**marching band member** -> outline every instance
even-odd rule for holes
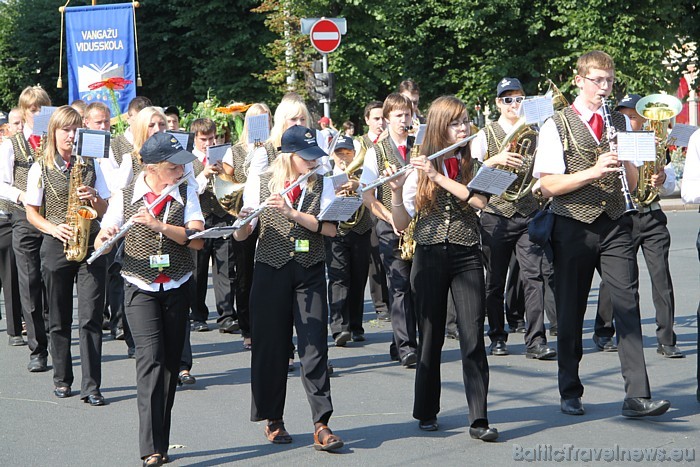
[[[619,333],[619,352],[626,395],[622,408],[622,415],[628,417],[656,416],[665,413],[671,405],[667,400],[652,400],[644,358],[638,296],[638,271],[631,233],[632,219],[624,215],[625,203],[620,176],[620,164],[603,129],[602,104],[611,92],[615,78],[614,61],[603,51],[593,51],[578,57],[575,84],[581,92],[572,105],[556,112],[553,118],[546,121],[540,133],[533,175],[540,179],[543,196],[552,198],[551,208],[556,216],[551,236],[554,258],[556,307],[558,315],[559,384],[561,412],[571,415],[584,415],[584,407],[581,401],[584,388],[579,377],[579,364],[583,354],[582,329],[593,273],[597,266],[610,291],[614,317]],[[632,191],[637,183],[637,169],[631,162],[624,162],[628,186]],[[615,128],[608,131],[624,131],[627,127],[625,116],[617,112],[610,113]]]
[[[238,320],[243,340],[243,348],[251,351],[252,345],[250,322],[250,312],[249,303],[255,257],[255,250],[258,237],[259,229],[255,229],[245,241],[233,241],[236,273],[236,280],[235,295]],[[269,128],[272,128],[272,117],[269,107],[263,103],[255,103],[246,112],[244,126],[238,142],[225,155],[223,161],[224,172],[233,177],[234,183],[246,183],[248,176],[250,164],[249,155],[252,157],[257,146],[255,142],[248,142],[248,118],[259,115],[267,115]]]
[[[54,394],[60,398],[71,397],[71,386],[74,381],[71,352],[71,329],[73,318],[73,284],[77,278],[80,355],[82,372],[80,397],[92,406],[105,405],[104,397],[100,394],[101,376],[102,316],[104,305],[106,271],[105,261],[102,257],[89,266],[84,258],[92,244],[99,228],[97,220],[89,221],[89,238],[86,244],[75,237],[79,235],[76,212],[86,206],[93,209],[98,218],[105,212],[110,192],[100,168],[100,164],[89,158],[82,160],[72,154],[76,131],[83,123],[79,113],[70,106],[62,106],[55,111],[49,121],[47,138],[43,158],[33,164],[28,174],[25,201],[28,221],[45,235],[41,246],[42,270],[48,298],[50,347],[54,373]],[[73,248],[84,250],[83,254],[71,252]],[[46,211],[42,215],[42,205]],[[72,242],[78,243],[71,248]]]
[[[311,409],[314,426],[314,445],[317,450],[332,451],[343,447],[343,441],[328,428],[327,424],[333,411],[328,370],[327,328],[328,318],[326,291],[323,237],[336,235],[336,225],[317,220],[318,213],[335,197],[332,189],[324,190],[323,178],[314,176],[294,188],[284,198],[278,194],[318,165],[318,160],[326,155],[317,145],[314,130],[294,124],[282,134],[280,153],[268,171],[255,178],[249,176],[244,193],[244,208],[238,216],[245,219],[263,199],[268,207],[259,216],[260,232],[251,292],[251,327],[254,346],[252,350],[251,373],[252,398],[251,421],[267,420],[265,435],[270,442],[277,444],[291,444],[291,437],[285,428],[283,418],[286,392],[289,345],[292,335],[292,327],[296,326],[298,350],[301,363],[301,377]],[[255,220],[234,233],[234,238],[239,241],[244,240],[253,232]]]
[[[200,249],[203,243],[201,239],[189,241],[188,236],[203,229],[204,221],[195,187],[185,183],[172,190],[164,200],[149,211],[146,206],[154,201],[167,187],[175,184],[184,174],[184,165],[193,161],[196,156],[184,150],[174,137],[161,132],[157,132],[142,145],[139,153],[143,169],[129,186],[114,194],[95,243],[97,249],[118,231],[127,219],[133,219],[135,225],[125,236],[124,259],[121,273],[125,280],[125,310],[136,345],[136,372],[140,454],[144,466],[159,466],[168,461],[168,451],[172,409],[177,385],[181,354],[185,337],[190,299],[187,283],[195,266],[190,249]]]
[[[34,115],[39,113],[42,106],[51,106],[51,101],[45,90],[38,86],[26,87],[20,95],[18,105],[24,120],[23,130],[3,142],[0,146],[0,197],[13,203],[11,212],[12,230],[12,246],[15,252],[20,300],[22,311],[27,328],[27,341],[30,351],[30,359],[27,369],[31,372],[43,372],[48,370],[48,343],[46,326],[44,320],[45,305],[43,296],[44,286],[42,279],[40,252],[43,237],[42,233],[27,220],[25,202],[27,187],[27,177],[31,166],[37,158],[36,151],[39,147],[39,137],[32,134],[34,123]]]
[[[416,323],[411,301],[411,295],[409,279],[411,263],[402,259],[398,248],[400,231],[393,224],[392,215],[391,194],[389,188],[381,185],[375,190],[363,191],[363,200],[368,209],[377,217],[376,230],[379,241],[379,249],[387,276],[391,313],[391,320],[394,336],[390,351],[391,358],[398,360],[405,367],[413,367],[417,361],[416,346]],[[378,178],[387,165],[402,166],[410,162],[410,153],[414,138],[408,136],[408,129],[411,121],[412,105],[411,100],[395,92],[387,97],[383,105],[383,116],[388,122],[388,137],[383,139],[366,152],[360,183],[364,186]]]
[[[110,187],[114,192],[129,184],[135,174],[139,173],[140,168],[133,166],[132,161],[134,157],[138,160],[138,151],[145,140],[150,136],[150,132],[155,128],[150,126],[151,121],[147,120],[145,116],[137,122],[138,116],[144,108],[151,108],[150,115],[153,116],[157,108],[153,107],[151,101],[147,97],[141,96],[137,96],[129,102],[127,113],[127,120],[128,126],[123,134],[115,136],[111,143],[111,150],[114,156],[109,159],[113,163],[114,175],[113,177],[115,185]],[[136,138],[141,142],[136,149]],[[157,131],[164,131],[165,125],[162,130],[159,124]],[[149,125],[149,130],[145,130],[144,124]],[[161,112],[163,120],[166,116]]]
[[[542,270],[543,248],[529,240],[528,223],[539,210],[539,203],[529,188],[520,199],[510,201],[500,196],[493,196],[481,214],[483,252],[486,265],[486,307],[489,325],[490,354],[496,356],[509,355],[506,342],[509,334],[505,329],[504,310],[504,294],[511,255],[515,252],[520,269],[524,295],[526,323],[525,343],[526,347],[525,357],[541,360],[548,360],[556,357],[556,351],[548,346],[544,323],[544,280]],[[473,156],[488,166],[506,166],[516,170],[523,165],[522,155],[510,150],[499,152],[500,146],[518,121],[520,105],[525,95],[519,79],[505,77],[497,85],[496,104],[500,112],[499,120],[488,125],[478,133],[471,147]],[[520,186],[528,182],[529,171],[521,171],[513,185]]]
[[[478,218],[474,208],[482,209],[487,201],[486,197],[469,190],[466,185],[470,181],[474,163],[468,149],[460,149],[430,161],[424,156],[437,152],[466,138],[470,130],[470,122],[465,105],[456,97],[444,96],[435,100],[428,111],[426,135],[421,150],[421,156],[410,161],[417,169],[391,183],[392,193],[392,217],[395,227],[400,230],[406,229],[412,217],[416,217],[413,239],[416,243],[411,274],[411,288],[419,320],[420,338],[418,367],[416,373],[413,417],[419,420],[419,429],[427,431],[438,430],[437,415],[440,409],[440,365],[447,313],[448,293],[453,296],[458,324],[464,385],[469,408],[470,437],[486,441],[493,441],[498,438],[498,431],[488,426],[487,401],[489,370],[483,337],[484,315],[484,276],[479,240]]]

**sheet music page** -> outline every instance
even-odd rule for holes
[[[343,185],[349,181],[349,177],[345,172],[329,177],[331,180],[333,184],[334,190],[338,191],[341,187]]]
[[[166,132],[176,138],[183,148],[187,151],[192,151],[194,146],[194,133],[190,133],[182,131],[171,131]]]
[[[34,116],[34,125],[32,131],[32,135],[36,135],[41,136],[48,132],[48,125],[51,115],[49,114],[40,114]]]
[[[77,143],[78,142],[77,154],[84,157],[99,158],[109,157],[110,137],[110,133],[106,131],[94,130],[89,130],[80,128],[78,131]]]
[[[640,131],[636,132],[617,132],[617,146],[618,160],[623,161],[632,161],[639,165],[639,163],[647,161],[655,161],[656,157],[656,144],[654,132],[650,131]]]
[[[513,182],[517,178],[517,174],[504,170],[486,166],[482,166],[468,185],[469,189],[480,191],[496,195],[501,195]]]
[[[269,124],[269,116],[265,114],[247,117],[246,118],[247,127],[248,133],[248,143],[263,142],[269,138],[270,131]]]
[[[541,125],[545,120],[554,114],[553,102],[551,96],[537,96],[537,97],[525,99],[522,104],[522,111],[528,125],[535,124]]]
[[[52,115],[58,108],[59,107],[53,106],[41,106],[39,115]]]
[[[211,146],[207,148],[207,154],[206,152],[207,160],[207,164],[212,165],[222,161],[225,154],[231,147],[231,143],[227,143],[221,145]]]
[[[199,238],[205,239],[208,238],[219,238],[232,235],[236,229],[232,226],[221,226],[219,227],[213,227],[200,232],[198,232],[188,237],[191,240]]]
[[[414,145],[420,145],[422,144],[424,139],[427,126],[427,124],[420,124],[417,133],[416,133]]]
[[[355,196],[349,196],[345,197],[337,197],[319,214],[318,219],[325,221],[335,221],[342,222],[346,221],[359,209],[362,204],[362,198]]]
[[[691,125],[683,124],[675,124],[672,130],[668,136],[667,143],[668,145],[672,145],[680,147],[687,147],[690,138],[693,133],[699,129],[699,127]]]

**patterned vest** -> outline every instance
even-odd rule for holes
[[[275,148],[271,142],[267,141],[264,143],[264,147],[266,151],[268,164],[268,168],[277,157],[277,155],[281,152]]]
[[[247,144],[236,144],[231,147],[234,173],[233,178],[236,183],[245,183],[247,180],[247,175],[248,167],[246,167],[246,160],[248,153]]]
[[[0,211],[2,211],[5,213],[10,213],[13,207],[14,202],[13,204],[9,201],[4,199],[0,199]]]
[[[590,224],[605,211],[612,220],[618,219],[624,212],[624,201],[621,182],[617,173],[610,173],[604,177],[569,193],[553,197],[551,207],[555,214],[572,218],[579,221]],[[609,143],[605,131],[599,144],[595,140],[586,125],[570,106],[560,111],[556,112],[553,118],[562,141],[567,174],[575,173],[589,168],[595,165],[598,155],[609,150]],[[613,111],[612,115],[613,123],[617,131],[625,131],[626,126],[624,117],[621,113]]]
[[[212,214],[220,218],[230,216],[221,206],[218,202],[212,188],[212,183],[208,181],[203,193],[199,195],[199,198],[202,214],[207,217]],[[204,170],[204,166],[199,159],[195,159],[192,163],[193,164],[194,176],[196,177]]]
[[[153,283],[159,273],[159,269],[150,267],[150,256],[158,253],[158,247],[160,240],[160,235],[140,224],[135,224],[126,235],[122,271],[124,275],[137,278],[149,284]],[[170,266],[161,271],[173,280],[179,280],[189,272],[193,271],[195,267],[192,255],[188,247],[178,244],[163,234],[161,253],[170,255]],[[128,219],[135,214],[144,203],[142,199],[132,204],[135,183],[133,183],[123,190],[124,208],[124,218]],[[184,226],[184,206],[178,202],[173,200],[170,204],[167,223],[176,226]],[[187,204],[187,184],[183,183],[178,188],[183,203]],[[162,222],[167,208],[163,208],[156,218]]]
[[[424,208],[417,214],[418,218],[415,227],[413,237],[417,244],[422,245],[438,244],[447,242],[467,246],[472,246],[479,243],[478,218],[475,211],[467,203],[460,200],[443,188],[438,188],[437,195],[431,210]],[[455,180],[461,182],[462,178],[460,173]]]
[[[378,172],[381,174],[388,165],[394,165],[398,168],[403,166],[410,162],[410,154],[415,138],[409,135],[407,142],[407,152],[405,161],[391,143],[390,137],[385,138],[374,145],[376,153]],[[381,201],[385,208],[391,211],[391,190],[386,183],[377,187],[377,194],[376,198]]]
[[[129,156],[134,149],[133,145],[131,144],[123,134],[114,137],[111,141],[111,147],[116,163],[121,166],[124,156]]]
[[[259,220],[261,226],[255,260],[279,269],[292,259],[296,261],[302,266],[307,268],[325,260],[325,249],[322,235],[308,230],[296,223],[290,221],[275,209],[264,209],[260,215]],[[312,185],[308,185],[300,211],[316,216],[320,213],[320,201],[323,188],[322,179],[318,178]],[[270,196],[269,183],[272,174],[267,173],[260,175],[260,199],[265,200]],[[309,242],[309,252],[295,252],[295,244],[296,240],[305,240]]]
[[[511,218],[516,212],[524,216],[529,216],[538,209],[539,204],[532,193],[528,192],[525,196],[515,201],[507,201],[499,196],[492,195],[488,204],[483,211],[509,218]],[[497,121],[485,127],[488,149],[485,159],[497,155],[500,146],[506,137],[506,133],[502,127]],[[516,187],[522,186],[523,182],[526,177],[530,180],[531,174],[529,173],[519,172],[517,178],[511,186]],[[531,143],[536,145],[536,140]]]
[[[28,172],[35,160],[35,152],[24,137],[22,133],[18,133],[11,137],[11,141],[14,153],[14,165],[13,174],[14,186],[26,193],[27,185]],[[24,205],[20,203],[13,206],[14,209],[25,211]]]
[[[346,224],[342,222],[339,225],[337,232],[337,236],[343,236],[350,232],[354,232],[360,235],[364,234],[372,228],[373,224],[369,210],[362,205],[354,215],[350,219],[350,221],[356,221],[354,225],[349,229],[345,228]],[[358,220],[356,218],[360,212]]]
[[[63,171],[56,168],[54,161],[60,166],[64,165],[61,157],[57,154],[54,160],[48,160],[44,157],[40,162],[42,170],[43,188],[44,192],[45,218],[56,225],[65,223],[68,208],[70,175],[71,171],[77,170],[76,161],[75,156],[71,156],[71,167],[70,171]],[[95,187],[96,176],[94,164],[94,159],[85,157],[82,169],[82,182],[84,186]],[[95,220],[90,223],[90,236],[99,230],[99,222]],[[79,187],[73,187],[74,190]]]

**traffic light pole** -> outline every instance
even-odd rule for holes
[[[328,55],[326,54],[322,54],[322,72],[327,74],[328,72]],[[324,116],[330,118],[330,103],[327,101],[323,103],[323,109]]]

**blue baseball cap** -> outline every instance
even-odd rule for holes
[[[328,155],[318,146],[316,139],[316,131],[306,127],[296,125],[287,129],[283,134],[281,140],[281,152],[286,153],[294,153],[306,160],[314,160]]]
[[[181,165],[191,162],[197,158],[190,152],[186,151],[174,136],[163,132],[158,132],[151,136],[144,144],[139,152],[141,156],[143,163],[148,164],[154,164],[165,161],[170,162],[174,164]]]
[[[523,88],[520,82],[517,78],[504,77],[498,84],[497,89],[497,97],[499,97],[506,92],[516,90],[520,91],[524,93]]]

